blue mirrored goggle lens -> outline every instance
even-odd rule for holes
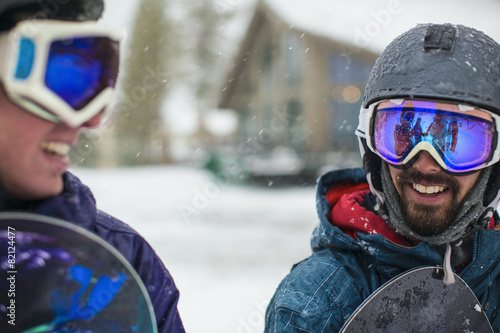
[[[108,38],[102,37],[89,37],[56,41],[51,44],[47,62],[47,66],[45,76],[45,85],[62,99],[68,103],[73,109],[77,111],[83,108],[93,99],[106,88],[115,86],[118,72],[118,42],[113,41]]]
[[[448,111],[438,110],[430,108],[396,106],[377,110],[374,121],[373,136],[375,150],[388,162],[395,165],[401,165],[403,161],[420,142],[428,142],[435,148],[449,170],[457,172],[465,172],[478,167],[488,162],[492,153],[492,147],[495,136],[495,126],[491,121],[475,116]]]

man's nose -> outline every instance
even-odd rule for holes
[[[429,152],[425,151],[421,151],[417,159],[413,164],[412,167],[425,174],[437,173],[443,170],[441,167],[437,162],[430,154]]]

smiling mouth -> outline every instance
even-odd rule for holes
[[[42,150],[46,153],[55,157],[57,157],[61,158],[67,156],[69,152],[71,147],[68,144],[59,142],[42,142],[41,145]]]
[[[441,193],[447,189],[447,187],[441,186],[425,186],[420,184],[412,183],[413,189],[418,192],[422,194],[432,195],[435,194]]]

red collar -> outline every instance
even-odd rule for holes
[[[412,242],[401,236],[391,229],[382,218],[372,212],[365,209],[360,204],[369,191],[369,184],[363,183],[354,185],[348,182],[341,182],[329,191],[326,195],[329,204],[332,208],[328,217],[331,224],[337,226],[346,234],[356,239],[359,232],[367,234],[380,234],[390,241],[398,245],[408,247],[413,247],[419,243]],[[495,227],[495,219],[491,218],[488,229],[500,230],[500,225]]]
[[[396,244],[407,247],[411,247],[415,245],[392,230],[381,217],[363,208],[360,204],[369,191],[369,184],[363,183],[354,185],[344,182],[337,185],[325,195],[332,209],[329,215],[330,223],[340,228],[346,234],[356,240],[358,233],[373,234],[380,234],[390,241]]]

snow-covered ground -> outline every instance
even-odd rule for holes
[[[92,189],[100,208],[130,224],[149,241],[172,274],[181,293],[179,308],[187,333],[250,333],[263,331],[265,309],[276,287],[294,264],[310,254],[309,239],[317,220],[315,209],[315,191],[313,187],[271,188],[246,187],[218,183],[204,171],[185,167],[162,167],[151,167],[110,169],[94,169],[72,168],[73,172]]]

